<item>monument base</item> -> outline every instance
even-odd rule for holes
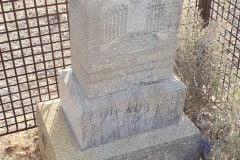
[[[181,121],[177,124],[172,125],[149,131],[148,132],[131,136],[95,147],[83,150],[81,149],[74,136],[63,112],[59,104],[59,99],[38,104],[37,109],[37,119],[39,132],[40,148],[43,159],[50,160],[160,160],[164,159],[173,160],[192,160],[197,159],[198,153],[198,144],[200,137],[200,133],[191,121],[184,115]]]
[[[180,81],[174,77],[158,82],[154,82],[138,85],[125,90],[119,90],[118,92],[94,98],[88,98],[80,83],[76,78],[71,69],[65,69],[60,72],[59,77],[59,87],[61,100],[60,104],[66,117],[77,140],[82,149],[86,149],[117,140],[122,138],[156,129],[162,127],[178,123],[182,117],[184,104],[186,93],[186,86]]]

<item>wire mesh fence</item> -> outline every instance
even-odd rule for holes
[[[67,0],[2,0],[0,3],[0,135],[4,135],[31,128],[36,127],[35,114],[34,106],[39,102],[58,98],[57,73],[59,69],[65,68],[70,66],[70,52],[69,35],[68,12],[68,4]],[[193,3],[193,7],[199,6],[202,11],[201,14],[207,23],[210,20],[214,21],[225,20],[228,25],[224,33],[220,36],[219,41],[223,49],[229,56],[229,61],[231,61],[231,71],[235,76],[230,78],[227,75],[223,77],[223,85],[227,90],[236,81],[240,79],[239,73],[240,63],[240,4],[239,0],[211,0],[198,0]]]
[[[14,0],[3,0],[0,4],[0,135],[3,135],[35,127],[36,123],[34,114],[35,110],[34,108],[35,104],[41,101],[58,98],[57,73],[58,69],[64,68],[70,65],[70,56],[69,33],[67,0]]]
[[[219,44],[220,42],[223,52],[223,54],[227,54],[228,60],[229,63],[222,63],[222,67],[224,68],[224,74],[222,87],[224,91],[228,91],[231,87],[236,87],[236,86],[240,87],[240,84],[235,84],[240,82],[240,71],[239,73],[240,68],[240,1],[238,0],[221,0],[223,1],[216,0],[212,0],[211,9],[210,20],[215,21],[219,21],[224,24],[224,32],[220,35],[219,40]]]

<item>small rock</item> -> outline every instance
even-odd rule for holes
[[[4,27],[2,26],[0,26],[0,32],[4,32]]]
[[[15,146],[17,145],[10,145],[5,148],[5,152],[8,154],[10,154],[15,151],[17,147]]]

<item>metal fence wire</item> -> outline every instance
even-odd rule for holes
[[[1,0],[0,3],[0,136],[36,127],[35,114],[34,106],[39,102],[58,98],[57,73],[59,69],[65,68],[70,66],[70,52],[69,35],[68,12],[68,4],[67,0]],[[201,14],[206,21],[224,19],[227,21],[229,26],[221,37],[220,42],[227,51],[230,56],[230,60],[232,63],[232,71],[237,79],[239,79],[240,57],[240,4],[239,0],[197,0],[196,4],[202,10]],[[225,76],[223,80],[224,86],[231,87],[231,80]]]
[[[70,65],[70,56],[69,33],[67,0],[14,0],[2,0],[0,3],[0,135],[4,135],[31,128],[36,126],[35,116],[34,114],[35,110],[34,107],[37,102],[58,98],[57,71]]]
[[[234,84],[238,83],[240,79],[240,25],[240,1],[238,0],[212,0],[211,7],[211,9],[210,20],[215,21],[221,21],[226,24],[225,25],[224,32],[220,35],[219,39],[219,43],[221,44],[223,52],[223,54],[227,54],[229,63],[231,66],[225,67],[223,81],[223,85],[222,85],[224,90],[227,91],[232,87],[237,87],[232,84]],[[236,86],[240,87],[240,83]],[[231,76],[228,75],[231,74]]]

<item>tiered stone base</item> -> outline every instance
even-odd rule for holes
[[[80,147],[73,134],[59,103],[59,99],[54,101],[49,101],[44,103],[38,104],[37,111],[37,119],[39,131],[41,153],[44,159],[49,160],[162,160],[166,159],[171,160],[194,160],[198,157],[197,148],[200,137],[200,133],[191,121],[184,115],[178,124],[175,124],[158,129],[149,131],[145,133],[138,134],[91,148],[83,150]]]

